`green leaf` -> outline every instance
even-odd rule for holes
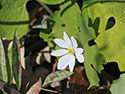
[[[96,44],[91,46],[89,46],[89,41],[90,41],[96,38],[94,30],[90,27],[88,27],[88,21],[87,10],[85,9],[83,10],[82,11],[81,17],[78,13],[78,19],[79,25],[81,32],[80,37],[77,38],[80,40],[81,40],[83,46],[85,51],[84,56],[85,60],[84,64],[85,66],[85,70],[90,83],[90,84],[89,88],[93,88],[95,86],[99,86],[99,79],[97,73],[98,72],[100,73],[102,69],[103,71],[103,64],[106,64],[105,57],[101,54],[99,53],[98,46]]]
[[[3,44],[1,38],[0,41],[0,80],[5,81],[3,82],[7,82],[8,81],[7,70],[6,62],[4,49]]]
[[[49,42],[53,39],[50,37],[49,36],[49,35],[52,30],[51,29],[53,26],[53,22],[51,22],[48,18],[47,21],[47,29],[41,29],[40,36],[40,37],[44,39],[44,41]]]
[[[20,51],[19,40],[18,31],[16,30],[14,34],[13,42],[11,50],[12,50],[12,54],[11,52],[12,56],[11,54],[12,58],[11,56],[12,60],[11,63],[12,61],[12,68],[14,79],[15,79],[18,90],[20,90],[21,86],[21,64],[20,55]]]
[[[6,63],[8,76],[8,83],[11,84],[12,84],[13,77],[12,66],[12,46],[11,48],[8,52],[6,59]]]
[[[125,16],[124,12],[125,6],[125,2],[121,1],[123,2],[118,1],[120,2],[101,2],[95,3],[86,8],[88,10],[88,14],[94,24],[95,19],[98,18],[100,19],[100,23],[98,29],[98,33],[100,33],[96,39],[95,40],[99,48],[100,53],[104,55],[106,59],[107,62],[117,62],[119,67],[120,71],[125,71],[125,67],[124,69],[125,63],[125,54],[124,56],[125,48],[125,31],[124,33],[125,27]],[[116,21],[115,22],[114,26],[110,27],[111,28],[105,29],[107,28],[107,24],[111,24],[113,23],[108,23],[110,18],[112,18]]]
[[[90,84],[89,88],[93,88],[95,86],[99,86],[99,79],[97,73],[98,72],[100,73],[103,68],[102,64],[106,64],[106,62],[104,57],[101,53],[100,55],[97,45],[95,45],[89,46],[89,44],[88,42],[95,39],[96,38],[94,30],[90,27],[88,25],[88,18],[87,14],[88,15],[86,10],[83,10],[82,12],[82,16],[80,15],[80,11],[78,6],[77,3],[73,4],[70,3],[72,2],[68,2],[64,4],[61,8],[61,18],[63,21],[65,25],[65,28],[63,25],[63,27],[59,24],[57,23],[54,25],[52,33],[49,35],[54,37],[57,38],[62,38],[63,36],[63,31],[65,31],[70,37],[73,36],[76,38],[80,46],[83,47],[84,51],[84,56],[85,60],[84,64],[85,66],[85,70],[90,83]],[[78,28],[78,27],[80,27],[80,33]],[[78,18],[78,20],[76,19]],[[78,14],[78,17],[77,16]]]
[[[124,6],[125,2],[121,1],[121,2],[118,0],[116,0],[120,2],[103,2],[108,0],[106,0],[98,2],[88,5],[90,6],[87,7],[83,7],[86,8],[87,8],[88,14],[92,21],[93,24],[95,20],[95,19],[99,17],[100,21],[100,23],[98,29],[99,34],[100,32],[105,30],[106,28],[107,22],[110,17],[114,17],[114,16],[118,17],[122,16],[124,13],[123,14]],[[121,14],[122,12],[122,15]]]
[[[47,29],[47,17],[43,18],[44,19],[40,22],[42,23],[38,25],[35,25],[31,28],[36,29]]]
[[[121,74],[119,79],[113,81],[113,84],[112,82],[111,86],[110,90],[112,94],[125,94],[125,73],[123,74]]]
[[[60,16],[60,11],[55,11],[54,14],[53,13],[50,17],[50,19],[62,25],[64,24]]]
[[[56,37],[62,38],[63,36],[62,32],[65,31],[67,32],[67,34],[71,35],[75,34],[73,35],[77,35],[79,31],[78,27],[77,16],[78,12],[80,12],[79,7],[77,4],[77,3],[72,4],[71,2],[66,2],[65,4],[61,6],[61,10],[60,13],[61,19],[63,22],[65,26],[62,27],[60,24],[56,23],[53,28],[53,32],[49,35],[54,37],[58,38]]]
[[[53,72],[47,76],[42,86],[44,88],[45,88],[52,83],[58,81],[60,81],[72,75],[73,73],[73,72],[62,70],[64,71],[59,71]]]
[[[55,4],[59,4],[65,1],[66,0],[41,0],[43,3],[48,4],[54,5]]]
[[[26,9],[26,4],[27,0],[10,0],[12,1],[8,0],[1,0],[0,3],[2,7],[2,9],[0,9],[0,15],[1,13],[0,18],[0,37],[6,37],[8,39],[12,39],[14,34],[15,29],[18,29],[19,30],[19,34],[20,36],[18,37],[21,37],[26,34],[28,29],[29,19],[28,13]]]
[[[106,1],[110,2],[119,1],[123,1],[124,3],[125,0],[85,0],[85,2],[83,4],[83,8],[87,7],[91,4],[97,3],[103,1],[104,2],[108,2]]]

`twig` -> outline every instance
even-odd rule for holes
[[[36,89],[37,87],[37,89],[46,91],[54,93],[58,93],[58,91],[51,90],[47,89],[41,88],[35,86]]]
[[[16,90],[11,87],[10,86],[10,85],[4,82],[0,81],[0,88],[1,90],[6,92],[10,94],[22,94],[20,93]]]
[[[51,90],[47,89],[41,88],[41,90],[48,91],[49,92],[58,93],[58,91]]]
[[[40,0],[36,0],[37,2],[43,6],[50,15],[53,14],[52,10],[46,5],[42,2]]]

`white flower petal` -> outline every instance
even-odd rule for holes
[[[76,48],[75,51],[75,53],[80,53],[78,54],[83,53],[84,50],[81,48]]]
[[[69,62],[69,68],[72,73],[75,65],[75,56],[73,55],[71,55],[71,58]]]
[[[64,36],[63,37],[65,42],[71,47],[72,47],[71,41],[67,34],[65,33],[67,32],[64,32]]]
[[[67,48],[68,50],[69,47],[65,41],[61,39],[54,39],[54,40],[58,46],[62,47],[63,48]]]
[[[71,60],[71,55],[67,54],[68,55],[63,56],[59,59],[57,67],[58,69],[62,69],[66,68],[69,64],[70,58]]]
[[[85,62],[84,61],[84,58],[82,53],[76,53],[78,52],[75,53],[77,60],[81,63]]]
[[[60,56],[65,54],[69,52],[65,49],[59,49],[57,50],[56,50],[52,52],[51,53],[52,56]]]
[[[72,35],[71,40],[73,44],[73,48],[77,48],[78,46],[76,39],[75,39]]]

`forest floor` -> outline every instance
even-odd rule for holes
[[[82,64],[77,65],[77,66],[74,70],[74,75],[71,75],[73,76],[67,78],[60,82],[56,82],[52,84],[45,89],[41,89],[41,88],[46,76],[50,73],[56,70],[57,61],[55,57],[50,56],[50,49],[48,45],[43,39],[39,37],[39,33],[42,32],[38,29],[30,29],[30,27],[26,35],[24,36],[20,39],[21,43],[21,50],[22,70],[23,68],[22,75],[22,86],[20,92],[23,94],[57,94],[58,91],[58,94],[111,94],[110,90],[109,89],[111,84],[113,80],[119,77],[120,73],[119,71],[116,63],[111,63],[104,66],[105,69],[100,73],[102,74],[98,74],[100,79],[100,87],[98,87],[94,89],[87,90],[87,89],[89,86],[89,82],[86,76],[85,70],[84,69],[84,65]],[[50,15],[42,6],[35,1],[29,1],[27,4],[27,9],[29,13],[30,21],[30,26],[34,25],[35,24],[40,24],[42,19],[46,16],[48,16],[49,18]],[[48,6],[53,12],[57,10],[58,10],[60,5],[54,5],[52,6],[48,5]],[[4,45],[7,52],[7,50],[11,41],[4,40]],[[13,83],[14,85],[14,80]]]

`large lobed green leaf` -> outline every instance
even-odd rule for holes
[[[95,34],[94,30],[92,28],[88,27],[88,20],[87,11],[85,10],[82,11],[82,15],[80,15],[80,11],[78,6],[77,3],[73,4],[70,2],[68,2],[63,5],[62,5],[61,9],[60,16],[65,25],[66,26],[61,26],[60,24],[56,23],[55,24],[53,28],[53,30],[51,34],[49,35],[55,37],[55,38],[59,37],[57,38],[62,38],[63,36],[63,31],[65,31],[70,37],[73,36],[78,40],[79,46],[80,44],[82,48],[83,46],[84,52],[84,56],[85,60],[84,64],[85,66],[85,70],[90,83],[89,89],[90,88],[91,88],[95,86],[99,86],[99,79],[97,73],[98,72],[100,73],[103,68],[102,64],[106,64],[106,63],[105,59],[103,55],[99,53],[97,45],[90,46],[89,47],[88,42],[92,40],[96,37]],[[80,33],[78,28],[78,27],[80,27]],[[78,21],[77,18],[77,14],[78,16]]]
[[[83,8],[87,7],[92,4],[97,3],[102,1],[105,2],[115,2],[120,1],[124,2],[125,0],[85,0],[85,2],[83,4]]]
[[[68,77],[72,75],[74,73],[72,72],[63,70],[61,71],[57,71],[53,72],[47,76],[42,86],[44,88],[45,88],[49,85],[54,82],[63,80]]]
[[[1,38],[0,41],[0,80],[4,81],[5,82],[9,81],[8,80],[7,69],[6,62],[4,49],[3,44]]]
[[[112,82],[111,86],[110,90],[112,94],[125,94],[125,73],[123,74],[121,74],[119,79],[113,81],[113,84]]]
[[[108,1],[106,0],[108,2],[103,2],[105,0],[96,3],[94,3],[87,7],[86,8],[88,12],[88,14],[94,24],[95,19],[98,18],[100,19],[100,21],[98,29],[98,33],[101,33],[98,36],[95,40],[99,48],[100,53],[102,53],[105,57],[107,62],[117,62],[119,67],[120,71],[125,71],[125,54],[124,56],[125,48],[125,31],[124,33],[125,27],[125,1],[123,0],[115,0],[115,2],[110,2],[111,0]],[[106,29],[108,22],[108,21],[111,17],[112,18],[116,21],[115,22],[114,26],[108,29]]]
[[[18,37],[22,37],[25,33],[26,35],[28,28],[29,18],[28,13],[26,9],[26,4],[27,0],[0,0],[0,6],[1,4],[0,13],[0,31],[1,29],[0,33],[0,37],[6,37],[8,39],[12,39],[14,34],[15,29],[18,29],[19,33],[20,36]]]
[[[54,5],[55,4],[59,4],[65,1],[66,0],[41,0],[43,3],[48,4]]]
[[[99,79],[97,74],[96,71],[100,73],[101,71],[102,69],[103,71],[103,64],[106,64],[105,57],[101,54],[99,52],[98,46],[96,44],[91,46],[88,45],[88,42],[96,38],[94,30],[92,28],[88,27],[88,21],[87,10],[86,9],[82,10],[82,12],[81,17],[79,14],[78,16],[78,20],[81,32],[80,37],[82,41],[83,46],[85,51],[84,55],[85,59],[85,68],[87,76],[90,82],[90,84],[89,88],[91,88],[93,86],[99,86],[98,81],[99,83]]]

